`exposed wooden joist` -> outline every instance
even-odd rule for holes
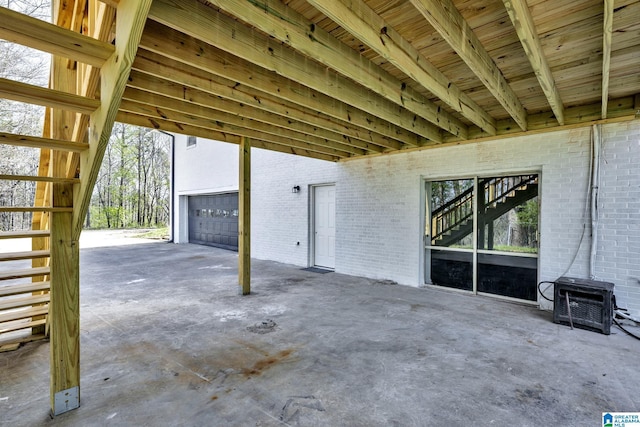
[[[69,141],[55,140],[55,139],[21,135],[12,134],[3,132],[0,132],[0,144],[48,149],[63,150],[75,152],[81,152],[89,148],[88,144]]]
[[[244,295],[250,294],[251,264],[251,247],[250,243],[251,215],[251,143],[248,138],[243,137],[239,146],[239,185],[238,206],[239,210],[238,223],[238,272],[239,294]]]
[[[458,10],[452,0],[411,0],[411,2],[425,18],[438,32],[457,53],[460,57],[489,90],[516,122],[522,130],[527,130],[527,114],[520,101],[489,54],[482,45],[480,41]]]
[[[571,129],[584,126],[588,123],[595,124],[604,124],[637,119],[636,113],[640,108],[634,108],[634,96],[609,100],[608,119],[601,120],[601,102],[585,105],[565,108],[565,125],[561,127],[557,125],[557,120],[554,113],[550,111],[528,115],[529,126],[526,134],[541,133],[556,129]],[[492,138],[509,138],[524,134],[511,118],[497,121],[498,134]],[[472,129],[469,141],[483,141],[489,139],[478,129]],[[461,143],[461,140],[453,138],[446,139],[445,143]]]
[[[195,0],[154,0],[150,13],[150,18],[178,31],[199,39],[271,71],[360,109],[373,112],[377,116],[400,127],[434,141],[442,140],[439,128],[424,119],[386,99],[374,94],[370,90],[354,85],[350,79],[329,70],[314,61],[306,61],[305,57],[288,47],[268,38],[262,37],[241,23],[220,13],[213,13],[211,8]]]
[[[506,9],[508,13],[541,87],[560,125],[564,125],[564,106],[549,66],[540,41],[530,12],[526,1],[518,0],[503,0]]]
[[[450,107],[458,112],[491,135],[495,134],[495,120],[426,59],[411,43],[395,31],[383,18],[378,15],[361,0],[337,0],[331,1],[309,0],[307,1],[367,45],[395,66],[438,97]]]
[[[466,125],[416,91],[388,73],[292,9],[281,2],[267,2],[259,0],[209,0],[209,2],[257,28],[307,56],[327,66],[353,81],[425,119],[451,133],[462,138],[466,138]],[[379,40],[380,34],[373,34],[375,38]],[[364,74],[361,70],[368,70]],[[335,5],[338,2],[329,2]],[[348,11],[349,7],[343,7]]]
[[[152,128],[169,132],[177,133],[225,142],[239,144],[241,137],[237,135],[232,134],[195,126],[162,119],[163,120],[120,111],[117,116],[117,121],[134,125]],[[299,148],[268,142],[253,139],[251,145],[255,148],[259,148],[307,157],[336,162],[341,159],[335,156],[318,153]]]
[[[323,93],[312,90],[298,82],[287,79],[210,45],[153,21],[148,21],[140,45],[146,50],[192,66],[235,82],[232,88],[241,86],[269,93],[273,96],[304,107],[312,111],[316,111],[341,121],[399,141],[409,146],[423,145],[427,140],[402,128],[333,98]]]
[[[321,145],[342,149],[353,154],[364,154],[368,151],[375,152],[382,152],[383,148],[354,139],[346,138],[341,134],[323,129],[241,103],[225,99],[196,89],[188,88],[178,84],[141,73],[136,71],[132,71],[124,98],[151,105],[175,110],[178,105],[185,107],[182,112],[189,113],[196,111],[201,114],[206,112],[217,121],[242,126],[247,126],[247,120],[258,122],[256,129],[274,128],[275,133],[286,137],[290,131],[293,139],[311,142],[315,139]],[[324,140],[332,142],[324,145]],[[198,107],[207,107],[206,111]]]
[[[240,140],[240,136],[216,130],[208,129],[176,122],[169,120],[155,118],[123,111],[119,111],[116,117],[118,122],[170,132],[210,139],[228,143],[239,144]]]
[[[110,57],[102,68],[100,97],[102,106],[91,115],[89,137],[90,149],[81,154],[80,167],[82,171],[80,187],[76,193],[74,204],[73,235],[75,240],[79,237],[95,183],[117,113],[119,105],[144,27],[152,0],[130,0],[119,4],[116,17],[116,38],[115,53]]]
[[[609,85],[610,79],[611,54],[612,48],[613,18],[614,12],[614,0],[604,0],[604,11],[603,34],[603,48],[602,71],[602,102],[601,115],[602,119],[606,119],[608,112]]]
[[[153,53],[140,48],[134,63],[128,86],[149,90],[152,83],[143,75],[156,77],[165,81],[178,84],[164,88],[162,93],[167,96],[175,96],[180,99],[194,100],[190,93],[192,88],[215,96],[216,104],[220,106],[220,99],[228,100],[236,106],[225,110],[226,112],[241,114],[257,119],[258,114],[250,109],[248,114],[246,107],[251,107],[255,110],[261,110],[270,114],[276,114],[289,121],[304,123],[315,128],[314,133],[321,137],[342,142],[367,150],[376,151],[381,148],[401,149],[403,145],[401,142],[356,126],[352,123],[343,122],[320,112],[312,110],[268,93],[257,90],[202,70]],[[339,140],[334,139],[337,134]]]
[[[197,105],[192,106],[190,110],[198,110],[198,114],[188,113],[178,111],[165,107],[161,109],[141,103],[123,99],[120,110],[126,112],[149,117],[156,121],[163,119],[172,121],[181,125],[186,124],[222,132],[227,132],[231,134],[253,138],[259,138],[263,141],[300,148],[311,151],[338,157],[350,157],[353,153],[335,148],[317,145],[308,141],[319,142],[310,135],[294,135],[298,138],[308,140],[304,141],[296,139],[291,139],[291,135],[282,135],[278,133],[278,129],[270,126],[262,126],[258,123],[247,120],[245,124],[241,122],[245,119],[240,117],[232,118],[227,113],[218,113],[229,121],[219,121],[215,114],[206,114],[210,110]],[[232,119],[238,124],[230,124]],[[364,151],[359,151],[358,155],[363,155]]]
[[[110,44],[79,33],[52,24],[0,6],[0,38],[49,53],[82,62],[100,68],[104,63],[114,52],[114,47]],[[76,3],[84,3],[78,0]]]

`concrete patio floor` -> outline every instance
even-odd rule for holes
[[[49,415],[49,342],[28,343],[15,352],[0,353],[0,425],[15,426],[59,425],[70,426],[279,426],[283,425],[316,426],[547,426],[601,426],[602,411],[640,411],[640,343],[613,326],[611,336],[552,324],[552,313],[513,303],[430,288],[421,289],[333,273],[319,274],[272,262],[253,260],[253,294],[244,298],[237,295],[237,254],[212,247],[155,243],[82,249],[81,254],[81,408],[51,419]]]

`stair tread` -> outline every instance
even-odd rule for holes
[[[6,351],[10,351],[14,350],[18,348],[19,344],[29,342],[40,340],[47,338],[46,334],[39,334],[33,335],[34,334],[23,337],[4,340],[0,340],[0,352]]]
[[[58,182],[69,183],[75,183],[80,182],[80,178],[72,178],[54,177],[44,176],[22,175],[0,174],[0,180],[26,181],[45,182],[53,182],[60,183]]]
[[[22,230],[20,231],[8,231],[0,232],[0,239],[7,239],[28,238],[49,237],[50,233],[49,230]]]
[[[5,324],[5,325],[0,326],[0,334],[17,331],[18,330],[30,328],[46,324],[46,319],[37,319],[39,320],[26,321],[18,322],[18,321]]]
[[[0,323],[8,322],[32,317],[44,315],[48,314],[48,304],[43,306],[39,306],[35,307],[16,309],[5,313],[0,314]]]
[[[14,252],[0,253],[0,261],[9,261],[20,260],[50,257],[50,250],[38,250],[36,251],[24,251]]]
[[[0,297],[8,296],[41,291],[45,291],[50,289],[50,281],[42,281],[40,282],[35,282],[26,284],[14,285],[10,285],[0,286]]]
[[[40,206],[0,206],[0,212],[52,212],[56,213],[65,212],[73,212],[73,207],[62,207]]]
[[[48,303],[50,300],[50,295],[48,292],[47,294],[37,295],[32,295],[25,297],[19,297],[5,298],[2,300],[0,300],[0,310],[10,310],[12,309],[30,306],[35,304],[39,304]]]
[[[0,271],[0,280],[9,280],[30,277],[46,275],[50,274],[50,267],[39,267],[37,268],[31,268],[25,269],[4,271]]]

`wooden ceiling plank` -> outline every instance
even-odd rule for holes
[[[614,6],[614,0],[604,0],[604,12],[603,33],[602,84],[602,97],[601,118],[606,120],[608,111],[609,86],[610,80],[611,55],[612,45],[613,24]]]
[[[145,115],[170,119],[178,115],[201,121],[214,122],[222,128],[229,127],[246,128],[276,137],[279,142],[289,139],[307,144],[355,155],[364,155],[367,151],[340,143],[321,138],[313,134],[291,130],[276,125],[258,121],[244,115],[232,114],[188,101],[183,101],[132,88],[126,88],[120,110]],[[269,136],[264,136],[265,140],[269,140]]]
[[[178,105],[185,107],[183,111],[194,114],[203,110],[196,110],[195,106],[207,108],[207,115],[219,121],[227,121],[222,117],[228,117],[233,122],[238,120],[249,119],[259,123],[272,125],[279,133],[286,132],[292,132],[292,138],[300,140],[302,134],[318,140],[321,145],[323,140],[329,141],[335,144],[334,148],[339,148],[357,154],[363,154],[367,151],[382,152],[383,148],[359,141],[348,140],[338,133],[324,130],[304,123],[241,103],[222,98],[221,97],[145,74],[138,71],[132,70],[127,88],[124,95],[124,99],[128,99],[175,110]]]
[[[242,137],[234,134],[196,126],[174,122],[169,120],[157,119],[120,111],[117,115],[117,121],[134,125],[162,130],[168,132],[183,134],[224,142],[239,144]],[[260,139],[252,139],[251,142],[253,147],[282,152],[289,154],[294,154],[317,159],[330,161],[334,162],[340,160],[340,157],[310,151],[302,149],[263,141]]]
[[[89,136],[90,149],[81,154],[80,164],[81,180],[78,191],[74,191],[74,204],[72,238],[79,238],[103,157],[109,140],[120,101],[125,88],[131,65],[134,60],[152,0],[129,0],[119,4],[116,14],[116,25],[115,52],[106,62],[101,71],[101,88],[100,92],[101,102],[100,108],[91,114]]]
[[[466,134],[466,125],[443,109],[439,108],[427,98],[408,85],[404,85],[396,78],[295,11],[281,2],[258,0],[207,0],[212,4],[295,49],[307,57],[312,58],[362,86],[453,134],[464,138]],[[380,38],[375,33],[374,38]],[[335,1],[330,3],[337,5]]]
[[[358,129],[352,124],[343,122],[339,123],[333,118],[273,96],[268,93],[249,88],[243,85],[237,85],[232,81],[207,72],[145,50],[141,48],[138,52],[128,86],[146,89],[140,86],[145,84],[148,77],[136,78],[137,72],[188,87],[184,90],[192,88],[235,103],[236,107],[225,111],[244,109],[242,108],[250,105],[253,109],[275,114],[289,121],[293,121],[313,127],[315,133],[325,138],[347,143],[354,146],[367,150],[377,151],[385,148],[398,149],[402,148],[402,143],[362,128]],[[169,96],[173,96],[164,89],[163,94]],[[184,92],[180,98],[184,98]]]
[[[0,38],[49,53],[61,56],[99,67],[113,54],[114,49],[112,45],[52,24],[0,6]]]
[[[371,9],[361,0],[349,0],[348,4],[343,0],[326,1],[316,0],[307,1],[367,45],[396,67],[439,98],[450,107],[484,130],[489,134],[495,134],[495,119],[478,106],[467,94],[462,91],[433,65],[407,40],[400,35],[382,18]]]
[[[156,121],[162,119],[172,121],[180,124],[184,124],[216,130],[222,132],[227,132],[236,135],[252,138],[258,138],[264,141],[276,143],[282,145],[300,148],[320,153],[341,157],[349,157],[354,154],[334,148],[329,148],[312,143],[307,141],[314,140],[310,137],[305,141],[293,139],[289,136],[280,135],[275,128],[267,126],[260,126],[248,120],[240,125],[226,121],[217,120],[217,117],[203,117],[204,113],[196,115],[191,114],[166,108],[160,109],[138,102],[127,100],[122,100],[121,111],[149,117]],[[206,110],[202,107],[196,106],[197,109]],[[365,155],[361,151],[358,155]]]
[[[0,132],[0,144],[5,144],[19,146],[41,148],[48,149],[61,150],[75,152],[81,152],[88,149],[88,144],[70,141],[66,141],[48,138],[12,134],[10,133]]]
[[[268,93],[280,99],[296,104],[312,111],[317,111],[341,121],[400,142],[409,146],[417,146],[426,141],[419,136],[373,115],[330,97],[325,94],[311,89],[295,81],[287,79],[210,45],[153,21],[148,21],[140,45],[143,49],[189,65],[232,81],[235,86],[243,86]]]
[[[438,141],[442,139],[439,128],[426,120],[388,100],[377,95],[365,88],[353,84],[350,79],[338,74],[292,50],[284,45],[263,37],[243,24],[220,13],[216,13],[213,9],[200,3],[196,0],[154,0],[150,13],[150,18],[165,25],[227,51],[257,65],[353,106],[361,110],[369,112],[391,123],[429,139]]]
[[[409,0],[425,18],[447,42],[490,91],[516,122],[522,130],[527,130],[527,115],[520,101],[480,41],[451,0]]]
[[[124,111],[118,111],[116,118],[117,122],[169,132],[200,137],[228,143],[239,144],[241,137],[230,133],[206,128],[183,124],[163,119],[157,119],[147,116],[140,115]]]
[[[529,60],[541,87],[560,125],[564,125],[564,106],[546,58],[531,15],[528,7],[526,1],[516,0],[503,0],[506,9],[517,33],[523,48]]]
[[[32,85],[2,78],[0,78],[0,96],[16,101],[39,105],[87,114],[94,112],[101,105],[99,100],[89,98],[73,94]]]

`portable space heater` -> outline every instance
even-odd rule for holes
[[[554,323],[568,324],[580,328],[598,331],[609,336],[612,321],[613,295],[614,283],[567,277],[560,277],[554,283],[554,306],[553,319]]]

